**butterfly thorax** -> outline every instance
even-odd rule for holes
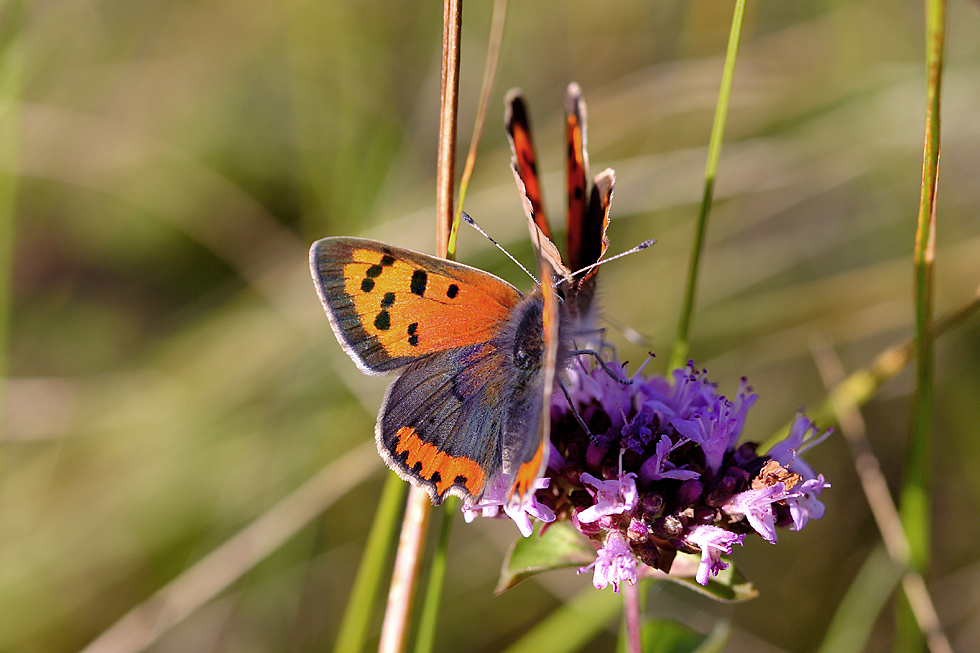
[[[539,444],[539,440],[526,436],[537,431],[542,408],[540,398],[544,373],[543,365],[546,347],[542,320],[544,300],[539,290],[521,300],[515,309],[513,315],[497,339],[497,346],[509,355],[505,355],[508,395],[502,404],[507,407],[503,423],[502,451],[503,455],[502,466],[504,474],[512,475],[519,464],[527,461]],[[560,311],[558,336],[556,370],[563,371],[571,357],[571,322],[564,311]]]

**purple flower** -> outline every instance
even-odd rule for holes
[[[699,444],[704,454],[707,466],[714,474],[719,471],[725,454],[728,450],[736,420],[730,418],[731,406],[726,400],[722,399],[717,404],[714,410],[702,410],[695,414],[692,419],[673,419],[671,423],[679,434]]]
[[[652,433],[651,426],[654,416],[651,411],[641,409],[627,424],[622,427],[621,432],[623,446],[637,453],[642,453],[644,449],[651,439]]]
[[[823,516],[825,508],[818,498],[824,488],[829,488],[830,484],[825,482],[822,474],[816,478],[810,479],[803,482],[786,501],[792,517],[794,525],[793,530],[799,531],[807,524],[809,519],[819,519]]]
[[[729,448],[734,448],[743,429],[748,410],[753,406],[758,399],[758,395],[755,394],[750,386],[748,386],[747,379],[743,377],[738,391],[731,407],[731,414],[733,421],[731,432],[735,437],[729,443]]]
[[[721,561],[722,553],[731,554],[733,544],[743,544],[745,534],[736,534],[719,527],[708,525],[700,525],[693,528],[685,539],[699,548],[701,552],[701,558],[696,577],[697,582],[703,586],[707,585],[710,576],[714,576],[730,565]]]
[[[816,472],[802,459],[802,455],[824,440],[831,434],[832,430],[827,431],[821,435],[816,425],[799,412],[796,417],[786,438],[772,447],[768,453],[770,457],[807,480],[816,478]]]
[[[595,500],[595,504],[578,513],[578,520],[585,523],[593,523],[605,516],[624,513],[633,509],[636,504],[638,496],[635,480],[636,473],[621,474],[616,480],[603,481],[584,471],[580,477]]]
[[[724,512],[732,516],[744,516],[755,531],[766,540],[773,544],[777,542],[772,504],[787,498],[787,494],[784,483],[779,482],[771,486],[759,489],[747,490],[733,496],[723,507]]]
[[[479,502],[473,505],[464,504],[461,510],[467,523],[471,523],[477,516],[490,517],[498,516],[502,507],[505,514],[513,520],[524,537],[528,537],[534,532],[530,517],[534,517],[546,523],[555,522],[556,516],[552,510],[538,501],[535,491],[548,488],[551,480],[547,477],[536,479],[530,491],[522,500],[515,497],[508,498],[511,482],[505,475],[500,475],[485,493]]]
[[[640,468],[639,476],[642,481],[647,482],[664,479],[692,480],[700,477],[699,473],[693,470],[679,469],[667,461],[667,457],[674,447],[668,435],[662,435],[656,446],[655,454],[647,459]]]
[[[598,552],[597,559],[589,565],[578,569],[578,573],[583,573],[588,570],[594,568],[593,584],[596,589],[602,589],[612,583],[615,592],[619,593],[620,582],[626,581],[632,584],[636,582],[636,561],[633,556],[628,542],[625,536],[619,531],[611,531],[606,538],[604,545]]]

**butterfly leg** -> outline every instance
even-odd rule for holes
[[[585,433],[587,434],[591,442],[598,445],[599,444],[598,440],[588,427],[573,402],[568,391],[563,382],[559,381],[558,385],[562,391],[576,420]]]
[[[617,375],[608,365],[597,351],[590,349],[578,349],[570,352],[571,355],[589,355],[593,356],[602,369],[613,379],[623,385],[632,385],[632,379],[624,378],[620,375]]]

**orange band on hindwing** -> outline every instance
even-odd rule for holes
[[[474,460],[463,457],[455,457],[439,450],[436,446],[421,440],[412,427],[405,426],[399,429],[395,437],[395,454],[400,457],[407,452],[407,456],[404,461],[406,468],[426,481],[434,484],[437,495],[441,496],[462,478],[462,484],[471,496],[480,496],[486,477],[481,466]],[[439,476],[438,480],[433,480],[437,472]],[[416,468],[421,462],[421,469]]]
[[[523,497],[533,492],[532,488],[541,471],[546,441],[543,439],[533,458],[519,467],[516,477],[515,483],[511,490],[511,496],[516,492],[519,496]]]

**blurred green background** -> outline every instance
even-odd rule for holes
[[[342,454],[370,440],[386,380],[362,376],[336,343],[308,278],[308,244],[327,235],[362,235],[425,251],[434,250],[434,187],[442,2],[52,1],[1,5],[2,175],[13,175],[16,194],[0,196],[14,240],[0,482],[0,651],[75,651]],[[912,334],[912,249],[921,175],[925,95],[922,5],[898,0],[748,3],[693,332],[692,355],[729,394],[744,374],[761,396],[748,421],[747,436],[759,440],[826,395],[809,349],[815,336],[832,340],[848,372],[867,364],[881,349]],[[529,98],[550,215],[563,216],[563,96],[568,81],[580,82],[588,102],[591,169],[616,168],[611,252],[656,237],[655,248],[603,268],[603,311],[648,336],[662,370],[675,330],[732,6],[718,0],[639,2],[512,2],[492,107],[466,208],[483,227],[527,262],[532,258],[501,121],[503,93],[519,85]],[[153,651],[293,651],[330,650],[386,472],[375,456],[351,473],[363,480],[216,599],[161,636]],[[812,651],[864,558],[879,540],[843,442],[836,435],[807,457],[831,481],[825,518],[800,533],[781,532],[778,547],[750,538],[734,559],[761,590],[760,598],[736,607],[714,604],[674,587],[658,587],[649,609],[706,632],[719,617],[733,620],[732,651]],[[975,318],[938,341],[935,396],[934,563],[931,584],[941,617],[958,651],[980,647],[980,446],[980,320]],[[980,283],[980,19],[976,6],[952,0],[944,94],[936,294],[937,316],[969,302]],[[506,547],[518,533],[511,522],[486,520],[454,529],[437,650],[493,651],[505,647],[591,580],[572,571],[545,575],[495,598],[491,594]],[[864,412],[872,442],[893,488],[899,486],[912,379],[908,371],[886,384]],[[490,20],[490,2],[464,6],[460,125],[462,150],[473,124]],[[458,258],[528,287],[521,273],[471,230],[463,230]],[[621,356],[638,364],[646,354],[612,329]],[[871,650],[886,650],[891,611],[884,611]],[[615,623],[589,647],[608,651],[617,636]]]

